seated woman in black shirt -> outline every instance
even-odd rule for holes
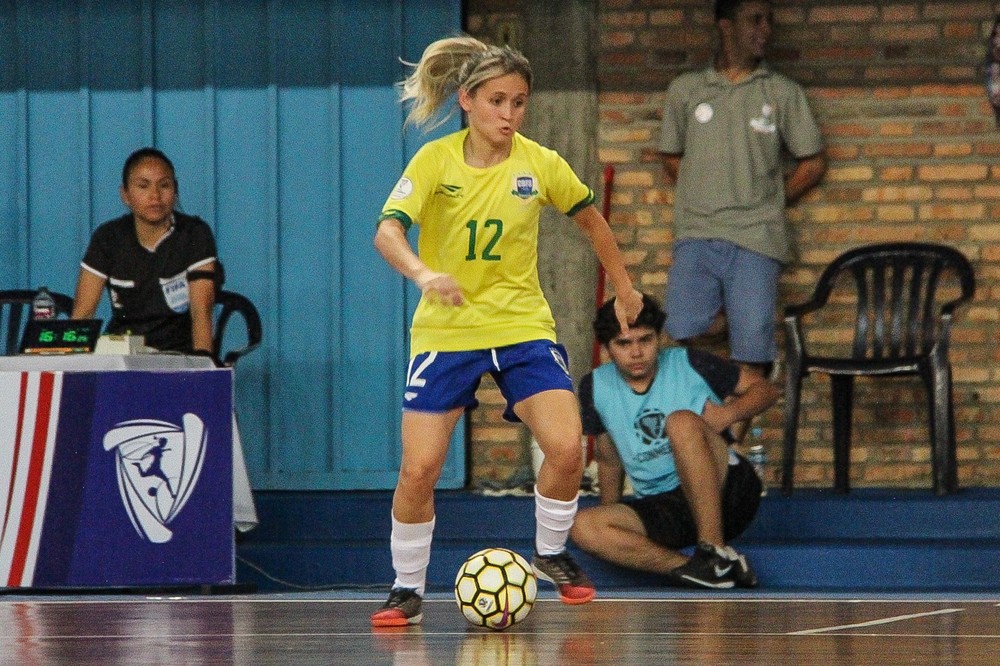
[[[83,260],[76,290],[73,312],[73,318],[93,318],[103,290],[107,285],[112,307],[112,317],[106,332],[143,335],[147,346],[163,351],[212,352],[212,313],[215,291],[214,276],[218,275],[215,241],[211,229],[202,219],[174,211],[178,188],[173,165],[163,152],[153,148],[141,148],[128,157],[123,168],[120,196],[130,213],[102,224],[94,232]]]

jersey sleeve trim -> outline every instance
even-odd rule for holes
[[[89,272],[102,279],[107,280],[109,276],[88,265],[85,263],[81,262],[81,267]]]
[[[202,259],[190,265],[187,269],[188,272],[193,271],[212,262],[217,261],[215,256]]]
[[[572,217],[586,207],[593,204],[596,198],[592,189],[588,187],[588,192],[586,197],[575,205],[568,211],[567,210],[566,215]]]
[[[403,226],[405,231],[409,231],[409,230],[413,224],[413,222],[409,215],[404,212],[397,209],[389,209],[382,212],[376,226],[386,219],[394,219],[400,222]]]
[[[593,397],[593,374],[589,373],[581,379],[578,389],[578,398],[580,403],[581,415],[581,419],[583,427],[583,434],[590,436],[595,436],[603,434],[607,432],[602,420],[596,409]]]

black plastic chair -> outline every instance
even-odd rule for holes
[[[834,490],[848,493],[854,378],[859,376],[884,377],[919,375],[928,393],[933,486],[936,495],[957,491],[956,450],[949,341],[954,309],[972,298],[976,289],[973,269],[966,257],[951,247],[923,243],[885,243],[856,248],[839,256],[823,272],[809,302],[786,307],[784,317],[787,368],[782,490],[786,496],[792,492],[802,379],[814,371],[831,376],[834,450]],[[815,356],[806,351],[802,325],[803,317],[826,306],[839,281],[853,283],[856,298],[851,351],[843,357]]]
[[[225,367],[234,367],[239,359],[259,346],[262,339],[262,326],[258,311],[250,300],[240,294],[231,291],[221,290],[216,293],[215,300],[213,354]],[[246,345],[238,348],[229,350],[223,355],[223,348],[227,326],[235,313],[241,315],[246,325]]]
[[[0,323],[5,324],[5,329],[4,350],[4,355],[14,355],[18,353],[25,325],[31,315],[32,302],[37,292],[33,290],[0,290]],[[71,315],[73,306],[73,299],[69,296],[56,292],[50,292],[56,305],[57,316],[67,317]]]

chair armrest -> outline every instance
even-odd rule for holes
[[[819,309],[825,305],[827,301],[814,298],[807,302],[799,304],[789,305],[784,308],[784,317],[786,321],[790,318],[798,320],[803,316]]]
[[[971,296],[963,296],[943,304],[940,309],[941,317],[947,316],[952,317],[956,308],[971,300]]]
[[[939,342],[943,344],[946,349],[950,343],[950,337],[955,311],[957,307],[964,304],[972,299],[973,293],[968,291],[957,298],[943,304],[940,309],[940,329]]]
[[[234,367],[237,361],[243,356],[257,348],[261,342],[263,332],[259,314],[251,301],[238,293],[222,290],[217,293],[217,305],[221,305],[222,309],[215,323],[216,329],[213,341],[213,348],[225,367]],[[247,344],[240,348],[234,349],[222,354],[223,332],[226,328],[232,316],[237,313],[242,316],[246,324]]]
[[[801,360],[806,356],[805,347],[805,339],[802,329],[801,321],[804,316],[823,307],[827,301],[829,290],[815,293],[809,301],[803,303],[790,305],[784,307],[784,316],[783,321],[786,333],[786,355],[789,360],[796,360],[796,365],[800,365]]]
[[[259,343],[254,342],[246,345],[244,347],[227,352],[221,362],[224,367],[234,367],[239,359],[244,355],[252,351],[258,347]]]

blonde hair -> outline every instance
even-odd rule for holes
[[[520,74],[526,80],[530,93],[532,82],[532,74],[529,62],[523,55],[510,47],[488,45],[470,36],[458,36],[438,40],[427,46],[417,64],[403,62],[414,69],[399,85],[401,102],[411,104],[406,119],[406,124],[438,126],[452,115],[454,108],[435,120],[448,98],[460,88],[471,94],[485,81],[512,73]]]

